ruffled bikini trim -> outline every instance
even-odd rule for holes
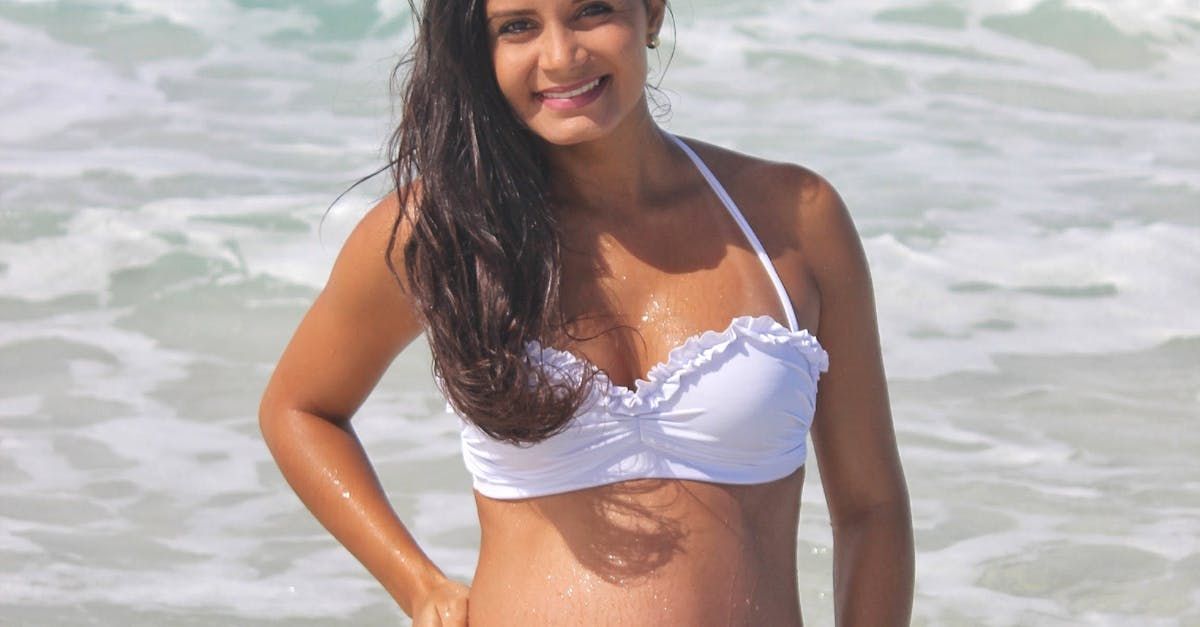
[[[821,373],[828,371],[829,360],[828,355],[815,336],[805,329],[793,331],[782,325],[769,315],[736,317],[724,331],[707,331],[690,337],[681,345],[670,351],[666,362],[657,364],[650,369],[645,379],[636,380],[634,390],[613,383],[601,369],[569,352],[531,342],[528,351],[530,356],[552,371],[578,382],[586,369],[592,370],[600,399],[593,399],[604,404],[609,412],[628,414],[652,412],[661,404],[671,400],[683,386],[683,378],[715,360],[740,338],[762,345],[791,345],[804,355],[809,365],[809,373],[815,385]]]

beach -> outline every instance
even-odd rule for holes
[[[1200,132],[1200,3],[1194,0],[880,3],[681,0],[650,58],[660,124],[670,132],[813,169],[834,183],[851,210],[871,264],[894,418],[912,501],[917,557],[914,625],[1200,625]],[[355,181],[385,164],[384,144],[397,119],[388,76],[412,37],[408,4],[389,0],[302,2],[99,0],[88,2],[0,1],[0,623],[18,625],[393,625],[404,617],[382,588],[306,511],[284,482],[258,433],[257,404],[275,360],[326,278],[342,240],[389,186],[379,175],[330,204]],[[427,551],[450,576],[470,581],[479,541],[470,481],[460,455],[457,419],[445,413],[422,339],[400,355],[354,421],[394,506]],[[832,536],[816,463],[809,463],[799,534],[800,594],[807,624],[833,625]]]

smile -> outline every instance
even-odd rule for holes
[[[603,91],[609,80],[609,75],[604,75],[579,84],[562,88],[557,88],[536,92],[538,99],[549,108],[556,109],[572,109],[584,106],[595,100]]]
[[[567,99],[583,94],[598,86],[603,77],[598,77],[581,86],[564,92],[553,91],[543,91],[541,93],[544,98]]]

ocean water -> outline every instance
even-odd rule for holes
[[[915,625],[1200,625],[1200,111],[1200,1],[1188,0],[679,1],[654,65],[667,129],[752,153],[805,164],[834,181],[856,217],[872,265],[896,424],[912,498],[918,555]],[[273,362],[324,279],[344,235],[387,184],[381,177],[351,192],[320,225],[323,209],[352,181],[378,167],[393,118],[387,75],[411,34],[407,4],[394,0],[88,0],[0,0],[0,623],[7,625],[396,624],[403,616],[371,577],[318,526],[284,484],[258,434],[255,409]],[[453,577],[471,578],[479,532],[453,424],[444,417],[420,341],[400,357],[355,421],[396,507],[426,549]],[[799,561],[802,602],[809,625],[832,625],[831,533],[814,463],[803,504]]]

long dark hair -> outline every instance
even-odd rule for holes
[[[514,116],[495,79],[486,27],[485,0],[427,0],[421,12],[410,2],[419,23],[414,44],[392,75],[402,95],[402,119],[388,142],[392,174],[401,206],[387,249],[387,264],[394,277],[409,290],[424,323],[436,377],[451,404],[464,417],[492,437],[516,443],[539,441],[562,430],[587,397],[592,371],[577,377],[552,376],[529,360],[526,346],[532,340],[542,341],[549,332],[565,330],[559,299],[561,269],[560,234],[548,195],[547,164],[538,139]],[[405,282],[401,278],[392,259],[404,220],[411,226],[403,248]]]

